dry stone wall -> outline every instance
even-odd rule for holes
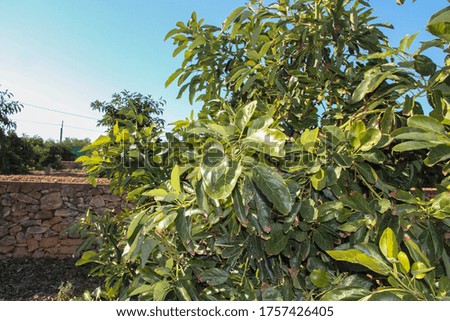
[[[108,186],[99,186],[95,188],[90,185],[82,184],[45,183],[29,182],[0,182],[0,259],[10,257],[65,257],[72,256],[83,240],[77,235],[69,232],[66,228],[82,217],[89,208],[101,214],[107,209],[118,210],[126,204],[122,200],[109,192]]]

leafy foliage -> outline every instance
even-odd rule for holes
[[[106,281],[102,298],[112,299],[191,300],[294,300],[311,299],[334,300],[425,300],[448,299],[450,268],[446,235],[450,227],[448,143],[448,58],[441,68],[423,54],[431,46],[449,51],[444,28],[431,26],[445,20],[442,12],[433,17],[428,27],[439,38],[423,44],[415,54],[406,52],[416,36],[406,36],[397,47],[391,47],[380,29],[389,25],[373,24],[372,10],[365,1],[280,1],[268,6],[256,0],[234,10],[220,27],[207,25],[193,13],[187,24],[180,22],[167,36],[177,45],[173,55],[184,53],[183,65],[168,79],[166,86],[177,80],[181,95],[187,91],[191,101],[201,101],[204,107],[197,116],[175,122],[173,132],[163,137],[161,132],[122,118],[110,123],[110,131],[86,148],[93,152],[82,159],[93,179],[106,171],[112,176],[111,187],[136,204],[135,208],[110,220],[118,228],[113,246],[109,243],[95,251],[85,253],[79,263],[98,262]],[[118,157],[135,162],[138,157],[145,159],[145,166],[118,167]],[[433,110],[428,117],[424,115],[420,102],[425,93]],[[108,236],[108,224],[92,235],[99,241]],[[435,186],[438,194],[431,198],[423,192]]]
[[[0,91],[0,135],[3,136],[7,130],[13,130],[16,128],[16,124],[7,116],[20,112],[23,107],[23,105],[16,101],[10,100],[13,98],[13,94],[7,90],[3,90],[5,91]]]
[[[162,142],[160,137],[164,124],[164,120],[158,117],[162,114],[163,101],[155,101],[149,96],[125,91],[119,94],[114,94],[111,102],[105,102],[101,103],[97,101],[91,104],[93,109],[102,111],[104,115],[98,124],[108,126],[108,131],[106,135],[102,135],[81,150],[89,155],[79,157],[78,160],[83,162],[89,169],[91,183],[95,184],[95,177],[107,177],[112,179],[111,188],[120,195],[126,187],[130,192],[135,188],[153,184],[154,181],[160,181],[167,177],[167,171],[161,170],[162,157],[167,147]]]
[[[0,174],[15,174],[26,173],[29,169],[32,163],[35,156],[34,151],[32,145],[22,138],[17,136],[17,135],[14,131],[10,131],[5,135],[0,134]]]

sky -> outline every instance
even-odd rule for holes
[[[61,123],[64,122],[63,137],[70,137],[95,139],[104,129],[96,127],[96,120],[102,116],[90,108],[90,103],[96,100],[109,101],[112,94],[126,89],[166,100],[164,119],[170,122],[186,117],[197,106],[191,106],[186,98],[177,101],[178,88],[174,82],[168,89],[164,87],[165,80],[181,65],[181,57],[172,58],[174,46],[170,40],[164,42],[165,34],[175,27],[176,21],[187,21],[194,10],[206,23],[220,26],[227,16],[234,8],[246,4],[245,0],[49,0],[0,0],[0,90],[8,89],[24,106],[24,110],[10,118],[17,122],[17,134],[38,135],[46,139],[59,140]],[[448,5],[447,0],[406,0],[405,5],[399,6],[392,0],[370,0],[380,21],[391,22],[396,30],[385,29],[392,45],[396,46],[404,35],[420,32],[415,44],[432,38],[425,30],[425,25],[432,14]]]

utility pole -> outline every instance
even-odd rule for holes
[[[60,131],[60,143],[62,143],[63,131],[64,121],[62,121]]]

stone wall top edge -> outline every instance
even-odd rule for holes
[[[45,182],[25,181],[14,181],[0,180],[0,184],[5,185],[26,185],[55,186],[63,186],[67,185],[74,186],[72,185],[84,186],[88,186],[93,187],[91,184],[87,183],[66,182]],[[97,187],[107,187],[110,185],[106,184],[97,184],[96,188]]]

